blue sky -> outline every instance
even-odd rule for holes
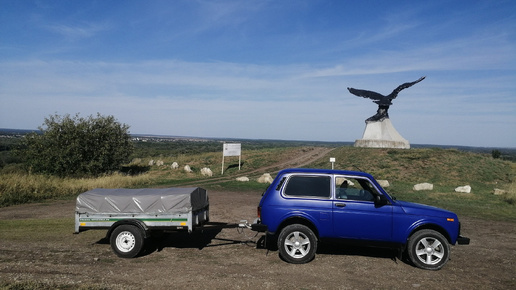
[[[0,128],[34,129],[43,124],[44,118],[52,114],[113,115],[121,122],[129,125],[131,133],[230,138],[273,139],[331,141],[353,141],[362,137],[366,119],[376,113],[377,104],[349,93],[347,87],[366,89],[387,94],[400,84],[426,76],[425,80],[400,93],[389,110],[390,118],[398,132],[412,144],[426,144],[504,147],[516,147],[516,1],[302,1],[34,1],[0,0]]]

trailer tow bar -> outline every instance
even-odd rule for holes
[[[249,240],[255,239],[258,234],[258,232],[255,233],[254,236],[250,236],[246,234],[245,229],[253,230],[252,229],[252,225],[246,220],[241,220],[238,225],[237,230],[239,234],[242,234]]]
[[[246,220],[240,220],[239,225],[238,223],[238,227],[244,229],[246,228],[251,229],[251,224]]]
[[[266,257],[267,256],[269,252],[269,248],[267,245],[267,239],[266,235],[261,236],[258,240],[255,241],[255,240],[259,233],[264,233],[265,231],[258,222],[258,219],[256,219],[253,224],[250,223],[246,220],[241,220],[238,224],[237,230],[239,234],[243,234],[247,239],[255,244],[257,249],[258,248],[267,249],[266,253]],[[245,230],[247,229],[255,232],[255,234],[251,236],[246,233]]]

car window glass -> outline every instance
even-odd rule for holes
[[[287,184],[285,189],[284,194],[288,196],[296,196],[319,197],[330,197],[331,180],[329,176],[291,176]]]
[[[374,196],[376,192],[375,188],[372,186],[368,180],[364,179],[345,177],[336,177],[335,182],[336,187],[335,191],[337,199],[349,200],[366,201],[374,201]]]

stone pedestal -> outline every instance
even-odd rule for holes
[[[380,148],[393,148],[410,149],[410,143],[400,135],[393,126],[389,118],[385,118],[383,121],[366,122],[366,127],[362,139],[356,140],[354,146],[357,147]]]

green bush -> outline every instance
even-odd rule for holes
[[[116,170],[126,161],[133,151],[133,146],[127,125],[118,123],[113,116],[102,116],[98,113],[96,117],[81,118],[77,113],[76,117],[53,115],[45,119],[43,126],[39,128],[42,134],[34,132],[25,136],[22,147],[19,152],[19,156],[23,157],[25,163],[31,172],[50,174],[60,176],[98,176]]]

